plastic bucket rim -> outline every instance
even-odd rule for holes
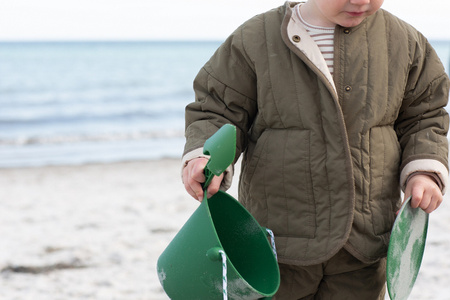
[[[223,250],[226,256],[227,264],[232,267],[232,270],[238,275],[240,279],[244,281],[247,286],[251,288],[251,290],[260,295],[264,297],[270,297],[274,295],[277,291],[279,287],[280,283],[280,277],[279,270],[280,269],[276,268],[277,276],[277,281],[275,285],[276,287],[272,293],[266,293],[258,290],[245,279],[237,269],[231,260],[226,253],[226,251],[218,234],[214,223],[209,204],[209,200],[220,195],[224,196],[235,204],[241,209],[242,209],[247,216],[257,225],[260,230],[261,236],[264,236],[270,251],[273,253],[271,246],[267,238],[266,233],[263,228],[251,214],[247,210],[242,204],[233,197],[225,192],[219,190],[216,194],[209,198],[202,201],[206,208],[212,228],[220,248]],[[273,258],[275,265],[279,265],[274,254]]]

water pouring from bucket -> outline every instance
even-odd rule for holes
[[[266,229],[262,228],[249,212],[233,197],[222,191],[207,199],[206,194],[206,188],[214,175],[218,176],[234,161],[236,145],[236,128],[229,124],[224,126],[205,142],[204,153],[211,156],[205,169],[204,200],[180,230],[158,259],[157,268],[159,279],[167,295],[172,299],[253,299],[270,298],[276,293],[280,284],[280,276],[275,249],[269,242]]]

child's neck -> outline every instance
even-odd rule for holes
[[[337,25],[328,20],[321,14],[319,10],[312,1],[308,1],[300,6],[300,12],[303,19],[308,23],[315,26],[326,27],[334,27]]]

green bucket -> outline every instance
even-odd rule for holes
[[[280,282],[280,276],[277,261],[266,232],[243,206],[231,196],[220,191],[209,199],[205,200],[201,204],[171,242],[159,258],[157,265],[159,279],[167,295],[172,299],[223,299],[223,271],[220,250],[225,251],[227,264],[227,293],[229,299],[258,299],[273,296],[278,289]]]
[[[269,242],[267,232],[237,200],[223,191],[219,192],[207,200],[205,192],[204,200],[180,230],[158,259],[157,268],[158,276],[165,292],[172,299],[252,299],[271,298],[276,292],[280,284],[280,275],[273,241],[273,248]],[[204,187],[205,191],[214,174],[219,175],[230,165],[234,158],[236,141],[236,128],[231,125],[224,125],[219,131],[206,141],[203,152],[211,156],[205,169],[206,181]]]

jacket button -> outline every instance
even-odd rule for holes
[[[350,92],[352,89],[352,87],[347,85],[346,87],[345,85],[345,91]]]
[[[296,43],[300,42],[301,39],[300,36],[296,35],[295,34],[292,38],[292,40]]]
[[[347,28],[345,28],[343,32],[346,34],[349,34],[351,30]]]

